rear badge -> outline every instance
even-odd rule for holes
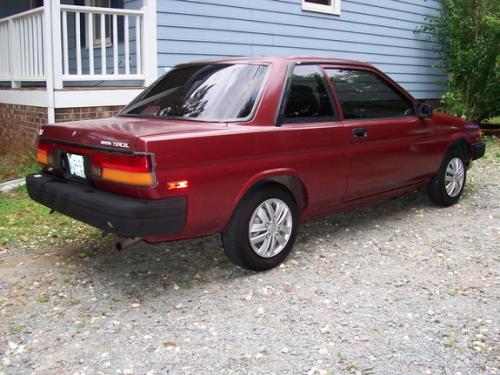
[[[101,145],[106,146],[110,146],[122,148],[129,148],[129,144],[124,142],[109,141],[105,140],[101,140],[100,143]]]

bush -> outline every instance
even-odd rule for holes
[[[438,40],[437,48],[441,60],[439,66],[448,70],[449,76],[447,91],[442,98],[446,110],[457,115],[466,117],[478,123],[486,119],[500,114],[500,0],[441,0],[442,11],[439,17],[428,17],[429,24],[419,30],[429,32]]]

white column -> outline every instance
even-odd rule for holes
[[[157,0],[143,0],[143,4],[144,18],[142,23],[143,31],[141,34],[143,52],[142,55],[143,62],[142,67],[145,78],[145,86],[149,85],[155,81],[158,75],[157,58],[157,8],[156,10]]]
[[[53,71],[54,89],[62,89],[63,85],[62,74],[63,76],[62,64],[61,41],[61,19],[60,4],[60,0],[50,0],[51,9],[52,27],[51,31],[53,62]]]
[[[52,11],[51,0],[44,0],[43,27],[44,64],[46,80],[47,100],[47,105],[48,117],[47,122],[51,124],[55,123],[54,92],[54,77],[52,45],[52,31],[53,27],[52,22]]]

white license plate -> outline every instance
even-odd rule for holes
[[[67,158],[71,175],[73,175],[82,178],[86,178],[85,171],[84,159],[82,155],[79,155],[67,153]]]

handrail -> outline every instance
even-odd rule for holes
[[[142,43],[144,10],[137,10],[65,5],[61,5],[60,10],[62,17],[62,52],[63,80],[84,80],[92,77],[92,79],[102,78],[106,80],[113,80],[130,79],[131,75],[143,77],[142,66]],[[70,34],[76,35],[80,34],[79,28],[82,22],[86,24],[85,33],[85,46],[80,42],[80,38],[70,40]],[[123,39],[118,43],[118,24],[120,18],[123,22],[119,29],[123,34]],[[131,71],[131,63],[135,64],[135,71]],[[70,64],[70,60],[76,65],[76,70]],[[89,68],[83,71],[84,65]],[[112,55],[110,59],[108,53]]]
[[[141,10],[123,9],[112,8],[98,7],[85,6],[69,5],[65,5],[61,4],[60,7],[61,10],[74,12],[87,13],[101,14],[112,15],[126,15],[141,16],[145,13]]]
[[[22,18],[33,14],[39,13],[43,13],[43,12],[44,6],[36,8],[30,10],[19,13],[0,19],[0,23],[7,22],[5,21],[13,20],[18,18]]]
[[[53,3],[0,19],[0,50],[9,50],[9,54],[0,54],[0,81],[11,81],[12,87],[20,87],[21,82],[38,81],[46,81],[48,90],[51,84],[57,89],[63,88],[64,81],[144,80],[146,76],[144,69],[148,58],[147,51],[145,51],[147,8],[135,9],[123,9],[59,4]]]

